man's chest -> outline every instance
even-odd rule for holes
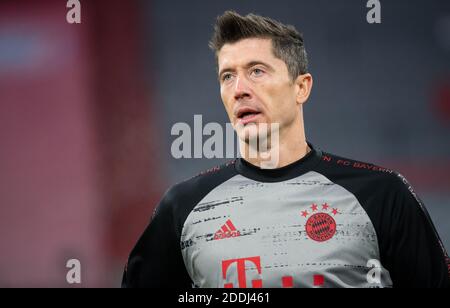
[[[279,183],[263,183],[251,181],[239,176],[230,180],[207,195],[192,211],[185,222],[181,239],[182,252],[186,267],[195,284],[200,287],[295,287],[370,286],[367,277],[373,263],[379,260],[377,236],[370,220],[366,213],[355,197],[344,189],[315,173],[310,173],[299,178]],[[378,286],[390,284],[389,275],[380,267],[380,273],[384,277]]]

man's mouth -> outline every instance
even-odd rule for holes
[[[245,125],[252,122],[256,121],[257,117],[262,114],[261,113],[261,112],[255,109],[247,107],[244,107],[239,110],[237,114],[238,122],[240,124]]]

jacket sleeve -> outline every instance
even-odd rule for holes
[[[399,175],[401,180],[397,188],[393,198],[393,205],[391,215],[391,219],[387,220],[389,224],[390,236],[388,253],[390,266],[390,272],[394,287],[419,287],[450,288],[449,275],[449,259],[446,251],[424,205],[405,178]]]
[[[122,288],[151,288],[155,287],[176,288],[188,288],[192,287],[191,279],[187,273],[181,253],[180,240],[180,235],[178,231],[173,203],[177,201],[170,189],[156,208],[153,218],[129,256],[128,262],[123,275],[122,284]]]

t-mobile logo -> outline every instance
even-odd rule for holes
[[[237,268],[238,284],[238,288],[247,288],[247,283],[246,270],[245,266],[247,262],[255,265],[259,275],[262,273],[260,257],[251,257],[249,258],[244,258],[238,259],[226,260],[222,262],[222,272],[223,278],[226,282],[228,269],[232,264],[236,264]],[[256,280],[252,280],[252,288],[262,288],[262,282],[261,278]],[[231,283],[226,283],[223,288],[234,288],[234,285]]]
[[[238,284],[238,288],[247,288],[247,284],[246,265],[256,266],[256,270],[260,276],[262,274],[261,261],[261,257],[251,257],[249,258],[244,258],[238,259],[226,260],[222,262],[222,273],[224,281],[227,281],[227,276],[228,270],[230,266],[236,264]],[[284,288],[290,288],[294,287],[294,280],[292,276],[286,276],[281,278],[281,286]],[[314,275],[313,280],[313,285],[316,287],[320,287],[324,285],[324,276],[320,275]],[[263,283],[262,279],[251,280],[252,288],[263,288]],[[225,283],[223,288],[235,288],[234,283]]]
[[[247,288],[247,269],[252,268],[257,271],[258,275],[262,278],[261,258],[258,256],[254,257],[244,258],[238,259],[234,259],[222,261],[222,275],[224,281],[229,281],[231,275],[228,275],[230,267],[235,266],[237,275],[238,284],[237,288]],[[367,267],[369,270],[366,277],[368,283],[372,285],[381,285],[381,264],[378,260],[372,259],[367,262]],[[294,288],[294,277],[290,276],[281,277],[280,286],[284,288]],[[325,276],[318,274],[312,276],[312,286],[317,287],[323,287],[325,284]],[[252,288],[263,288],[263,279],[256,279],[251,281]],[[233,283],[225,283],[223,288],[236,288]]]

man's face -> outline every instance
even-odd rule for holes
[[[225,44],[218,54],[219,78],[222,99],[229,117],[240,139],[246,142],[258,136],[257,126],[261,123],[278,123],[281,137],[284,129],[292,124],[299,115],[299,105],[297,101],[298,86],[292,81],[284,61],[275,57],[272,51],[272,39],[251,38],[242,40],[232,44]]]

